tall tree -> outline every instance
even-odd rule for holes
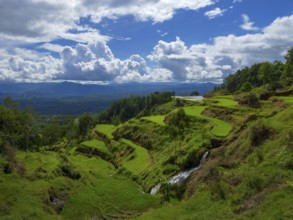
[[[290,86],[293,82],[293,46],[287,53],[285,57],[285,61],[286,59],[284,70],[281,79],[282,79],[282,83],[286,86]]]
[[[263,86],[269,83],[270,82],[271,70],[271,64],[269,62],[266,62],[262,63],[259,69],[259,71],[258,75],[260,80],[262,80],[263,84]]]

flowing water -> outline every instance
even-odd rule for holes
[[[181,172],[170,178],[168,182],[172,185],[179,183],[181,183],[187,179],[193,172],[199,169],[202,163],[204,163],[209,153],[208,152],[208,151],[204,153],[200,161],[199,165],[193,168],[186,171]],[[160,190],[161,184],[162,183],[159,183],[151,189],[150,194],[154,195],[155,194]]]

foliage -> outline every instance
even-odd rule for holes
[[[251,83],[247,82],[246,82],[242,85],[241,90],[243,92],[248,92],[252,90],[252,86]]]
[[[258,97],[254,94],[250,93],[252,94],[249,94],[238,97],[239,104],[242,105],[250,107],[256,108],[260,107],[260,103]]]
[[[250,133],[250,141],[252,146],[258,146],[262,143],[272,135],[272,129],[266,126],[262,121],[259,121],[251,128]]]
[[[83,138],[84,137],[88,134],[89,130],[91,130],[94,126],[95,123],[93,117],[90,115],[86,113],[84,114],[78,118],[78,130],[79,136],[80,134]]]
[[[134,96],[117,101],[111,104],[111,106],[103,113],[99,114],[98,121],[100,123],[112,123],[117,125],[121,122],[125,122],[127,120],[137,116],[145,116],[151,113],[154,107],[171,101],[171,98],[173,94],[172,92],[155,92],[146,97]]]
[[[293,103],[290,89],[283,92],[268,90],[284,89],[287,85],[279,79],[288,63],[287,71],[292,63],[291,55],[287,55],[286,64],[278,63],[256,64],[254,70],[247,68],[246,72],[251,78],[247,82],[241,74],[232,79],[237,85],[228,84],[236,93],[247,84],[251,84],[251,92],[244,89],[245,94],[238,95],[239,104],[234,100],[234,96],[220,96],[207,99],[199,103],[183,101],[179,103],[174,99],[169,102],[158,94],[153,94],[153,98],[135,97],[120,102],[112,108],[114,114],[105,113],[99,119],[119,123],[129,117],[133,118],[117,126],[106,124],[98,124],[94,130],[95,120],[91,115],[84,114],[76,119],[72,118],[57,120],[53,116],[45,122],[29,110],[20,111],[14,101],[7,97],[0,111],[0,218],[9,219],[170,219],[292,219],[293,158],[292,149]],[[209,149],[209,157],[186,181],[178,185],[171,185],[167,179],[181,171],[198,166],[201,156]],[[151,187],[161,182],[160,194],[154,196],[147,193]],[[263,98],[259,100],[258,95],[264,93]],[[249,108],[245,106],[257,106],[260,108]],[[278,76],[274,82],[272,76]],[[157,100],[150,104],[157,95]]]
[[[252,88],[258,87],[262,85],[267,89],[270,90],[284,89],[288,88],[292,85],[293,81],[293,46],[287,53],[285,57],[286,62],[282,64],[279,60],[272,63],[266,62],[255,64],[250,67],[245,67],[244,69],[240,70],[224,79],[224,83],[219,87],[215,88],[214,92],[220,93],[219,91],[226,93],[234,93],[242,90],[244,92],[250,91],[250,86],[247,86],[250,84]]]
[[[199,96],[201,94],[197,91],[193,91],[193,93],[192,91],[190,95],[193,96]]]

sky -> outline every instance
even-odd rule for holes
[[[141,0],[72,0],[68,1],[52,0],[0,0],[0,82],[53,82],[68,81],[99,84],[103,83],[146,82],[221,82],[223,78],[235,72],[240,69],[258,62],[283,60],[287,50],[293,46],[293,0]]]

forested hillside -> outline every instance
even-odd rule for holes
[[[191,101],[181,97],[174,98],[174,92],[154,92],[147,96],[134,96],[115,102],[104,112],[98,115],[85,114],[74,118],[45,117],[33,113],[30,109],[19,110],[17,103],[8,97],[4,100],[0,112],[0,219],[173,219],[293,219],[293,213],[293,74],[293,48],[286,55],[285,63],[277,62],[256,64],[239,71],[225,79],[223,84],[208,94],[204,100]]]
[[[224,93],[247,92],[251,91],[254,87],[262,87],[261,89],[265,91],[274,91],[288,88],[292,85],[293,81],[293,47],[287,53],[285,57],[285,63],[278,61],[272,63],[266,62],[255,64],[250,67],[245,68],[236,72],[235,74],[231,75],[224,79],[224,83],[219,87],[214,90],[219,91]]]

